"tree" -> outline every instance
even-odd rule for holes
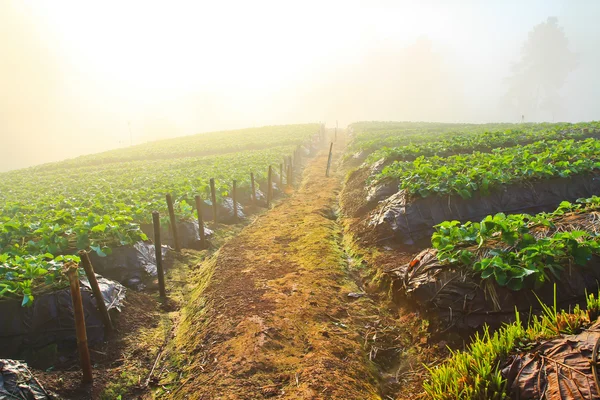
[[[570,72],[576,68],[577,64],[576,54],[569,49],[568,40],[556,17],[549,17],[546,22],[536,25],[530,33],[521,50],[521,60],[512,67],[512,76],[507,80],[509,87],[506,98],[515,109],[517,115],[524,114],[526,119],[531,120],[532,116],[557,117],[562,107],[560,95],[560,90],[564,84]]]

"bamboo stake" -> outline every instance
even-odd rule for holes
[[[283,189],[283,165],[284,164],[280,163],[280,168],[279,185],[280,189]]]
[[[217,211],[216,196],[215,183],[214,178],[211,178],[210,180],[211,200],[213,208],[213,214],[214,222],[216,225],[217,221]]]
[[[80,362],[83,373],[83,383],[91,383],[93,379],[91,361],[88,347],[84,311],[82,302],[82,298],[80,290],[79,279],[77,272],[78,268],[76,263],[71,263],[67,268],[67,274],[69,279],[71,296],[73,307],[76,333],[79,356],[80,356]]]
[[[256,206],[257,203],[256,198],[256,191],[254,174],[252,173],[250,173],[251,177],[251,184],[252,198],[252,202],[253,206]]]
[[[268,171],[268,179],[267,198],[267,208],[269,208],[271,203],[272,197],[272,166],[269,166]]]
[[[196,204],[198,220],[199,228],[200,244],[202,249],[206,249],[206,239],[205,234],[203,217],[201,203],[201,199],[199,195],[195,195],[195,204]]]
[[[233,180],[232,194],[233,206],[233,218],[234,222],[236,222],[238,218],[238,214],[237,195],[237,181]]]
[[[160,216],[158,211],[153,211],[152,216],[153,216],[154,234],[155,257],[156,259],[157,272],[159,288],[159,291],[161,298],[165,298],[166,294],[164,276],[164,272],[162,262],[162,250],[160,232]]]
[[[172,199],[171,194],[166,194],[166,198],[168,209],[170,220],[170,225],[174,241],[175,251],[179,252],[181,249],[178,236],[177,223],[174,211],[173,203]]]
[[[330,146],[328,159],[326,173],[326,177],[329,177],[330,165],[331,165],[332,155],[333,142],[331,142]]]
[[[84,269],[94,296],[96,300],[96,304],[104,325],[106,334],[110,334],[112,332],[113,328],[112,322],[98,283],[95,273],[87,252],[81,249],[78,253],[81,260],[81,263]]]

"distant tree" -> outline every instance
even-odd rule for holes
[[[507,80],[509,87],[506,98],[518,114],[523,114],[527,120],[534,116],[539,116],[541,111],[547,116],[549,111],[552,118],[556,117],[562,107],[559,91],[564,84],[570,72],[577,68],[577,55],[569,49],[568,40],[564,31],[559,25],[556,17],[549,17],[546,22],[536,25],[530,33],[522,48],[520,61],[512,66],[512,76]]]

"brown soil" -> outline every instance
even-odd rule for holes
[[[421,383],[426,371],[424,364],[431,365],[446,351],[443,342],[432,344],[427,321],[416,313],[399,307],[392,302],[389,283],[382,272],[408,260],[409,254],[375,246],[356,246],[356,233],[343,228],[337,219],[337,207],[344,171],[336,171],[343,146],[336,142],[332,176],[325,178],[326,151],[309,162],[299,189],[238,233],[239,229],[223,238],[224,245],[212,257],[206,252],[185,251],[168,276],[170,303],[162,305],[155,294],[130,292],[118,325],[120,329],[105,346],[92,350],[95,378],[93,387],[82,388],[75,352],[67,364],[51,372],[36,372],[44,385],[66,399],[156,398],[233,399],[287,398],[294,399],[414,399],[421,391]],[[341,195],[340,204],[347,206],[355,200],[358,215],[364,195],[364,169],[352,178],[354,193]],[[342,222],[346,228],[352,227],[352,218]],[[348,256],[346,249],[361,260]],[[360,293],[356,298],[348,293]]]
[[[399,326],[393,310],[378,306],[376,292],[373,296],[365,295],[361,289],[342,246],[341,229],[334,215],[342,179],[341,172],[325,177],[327,154],[323,152],[308,164],[303,180],[297,192],[260,218],[224,246],[213,259],[203,265],[203,273],[176,333],[176,347],[171,352],[171,368],[179,367],[183,375],[177,382],[167,379],[158,383],[170,387],[164,394],[169,398],[212,399],[258,399],[271,397],[301,399],[379,399],[397,394],[419,363],[412,364],[399,354],[419,351],[410,347],[425,334],[420,320],[408,316]],[[335,159],[341,155],[341,146],[336,146]],[[363,293],[359,298],[348,297],[348,293]]]
[[[325,178],[327,154],[323,153],[308,165],[303,182],[296,193],[262,217],[222,248],[210,268],[212,277],[205,288],[200,288],[177,333],[178,349],[190,355],[183,382],[171,395],[175,398],[213,399],[262,398],[274,396],[289,398],[377,398],[379,390],[375,372],[361,343],[361,337],[354,323],[348,321],[352,315],[362,315],[360,304],[367,299],[348,300],[347,293],[358,290],[349,280],[338,241],[339,231],[331,216],[331,207],[335,202],[341,181],[336,177]]]
[[[54,370],[49,372],[35,371],[36,376],[46,389],[56,393],[63,399],[84,399],[99,398],[106,387],[115,376],[119,376],[125,363],[125,359],[133,357],[138,358],[140,363],[151,363],[152,353],[151,349],[134,346],[138,336],[142,330],[157,326],[159,321],[159,304],[156,298],[146,293],[128,291],[123,310],[114,325],[118,327],[108,342],[96,347],[90,347],[90,352],[94,373],[94,384],[87,386],[81,384],[82,375],[79,369],[78,356],[75,349],[61,363],[54,366]]]
[[[362,216],[367,210],[366,198],[367,194],[367,187],[366,182],[369,176],[369,168],[362,167],[364,168],[357,168],[349,173],[340,196],[340,205],[345,215],[345,216],[353,218]]]
[[[33,370],[34,374],[46,389],[58,395],[60,399],[115,399],[120,395],[122,399],[147,398],[160,371],[151,372],[158,356],[164,354],[169,340],[172,336],[174,327],[179,319],[179,310],[183,305],[191,289],[189,278],[195,275],[199,261],[209,256],[212,251],[183,250],[180,254],[170,253],[167,264],[166,279],[168,297],[164,302],[159,299],[156,279],[152,282],[147,282],[148,288],[143,292],[128,290],[122,312],[114,316],[113,321],[115,329],[106,342],[90,347],[94,381],[92,385],[83,385],[76,347],[59,355],[60,362],[55,363],[51,369],[46,371]],[[242,225],[225,227],[219,225],[219,236],[213,240],[216,246],[227,240],[241,229]]]

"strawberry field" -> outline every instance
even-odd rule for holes
[[[63,261],[78,260],[73,254],[78,250],[91,250],[102,256],[111,254],[112,249],[149,239],[139,225],[152,223],[152,210],[160,211],[164,224],[168,223],[165,194],[172,193],[177,220],[196,220],[194,196],[198,195],[210,204],[209,179],[215,178],[217,202],[230,195],[234,179],[240,191],[249,191],[251,172],[259,185],[266,182],[268,166],[272,165],[275,169],[303,143],[307,143],[320,128],[317,124],[277,126],[194,136],[150,143],[125,149],[0,174],[0,298],[13,297],[23,298],[23,305],[31,305],[37,291],[50,289],[66,284],[60,271]]]
[[[596,122],[573,124],[454,124],[375,122],[363,122],[350,125],[354,138],[345,155],[344,161],[357,160],[363,163],[350,172],[342,196],[342,208],[351,222],[348,229],[363,256],[372,259],[376,280],[382,275],[390,279],[393,296],[422,313],[435,328],[430,333],[444,339],[456,333],[462,340],[477,332],[467,350],[450,352],[450,358],[424,373],[424,390],[429,397],[437,399],[466,398],[508,398],[515,393],[528,393],[531,379],[501,368],[516,356],[535,359],[536,355],[526,352],[544,340],[562,340],[561,334],[578,334],[597,319],[595,297],[600,279],[600,184],[600,124]],[[566,386],[587,393],[573,377],[563,376]],[[567,358],[558,358],[566,369],[571,368]],[[520,336],[518,346],[512,341],[517,330]],[[580,377],[591,380],[587,369]],[[530,368],[519,363],[516,368]]]

